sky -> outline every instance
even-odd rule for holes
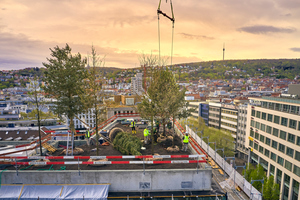
[[[157,11],[159,0],[115,0],[111,1],[105,0],[0,0],[0,70],[22,69],[28,67],[43,67],[43,62],[47,62],[47,58],[51,57],[50,50],[57,46],[61,48],[68,44],[72,49],[73,54],[79,53],[84,57],[90,54],[92,44],[100,57],[105,57],[105,67],[131,68],[140,66],[139,58],[142,54],[149,55],[158,55],[160,46],[160,55],[169,58],[167,64],[171,64],[172,30],[172,22],[164,16],[160,16],[158,27]],[[225,45],[225,60],[244,59],[265,59],[300,58],[300,0],[180,0],[172,0],[175,19],[174,30],[172,64],[217,60],[223,60],[223,45]],[[170,0],[161,0],[161,10],[171,16]],[[157,36],[160,35],[160,44]]]

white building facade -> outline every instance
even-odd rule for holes
[[[143,77],[142,73],[137,73],[134,78],[133,76],[131,79],[131,90],[132,94],[140,94],[144,91],[143,88]]]
[[[283,98],[267,97],[260,98],[249,98],[251,102],[248,106],[246,137],[246,148],[251,149],[251,156],[252,161],[261,164],[267,172],[267,176],[273,175],[276,183],[280,184],[280,190],[281,194],[280,199],[290,199],[292,200],[299,199],[300,167],[300,100],[296,100]]]

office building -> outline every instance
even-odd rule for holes
[[[246,139],[245,147],[251,149],[251,158],[252,162],[261,164],[267,172],[268,176],[273,175],[276,183],[280,184],[281,199],[299,199],[300,165],[300,100],[295,98],[269,97],[264,97],[260,98],[249,98],[250,104],[248,105],[247,114],[248,122],[247,120]]]

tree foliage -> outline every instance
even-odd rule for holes
[[[104,93],[102,89],[103,81],[103,74],[101,70],[98,71],[97,68],[98,67],[104,66],[104,57],[102,58],[98,55],[94,47],[95,46],[92,46],[91,53],[92,67],[88,67],[86,73],[86,79],[84,79],[85,88],[85,92],[80,95],[82,102],[82,103],[85,107],[86,111],[87,109],[91,109],[94,111],[95,115],[95,121],[96,141],[97,141],[99,141],[98,126],[101,122],[105,120],[106,116],[106,114],[105,116],[106,110],[104,104],[104,97],[105,99]],[[97,142],[96,145],[96,154],[98,157],[99,153],[99,143]]]
[[[200,117],[197,119],[190,117],[187,121],[187,125],[200,137],[209,137],[209,142],[217,142],[216,143],[216,149],[220,149],[224,148],[224,155],[228,157],[234,156],[234,139],[231,134],[232,133],[226,132],[221,130],[206,126],[204,120]],[[186,125],[185,120],[181,120],[181,124],[184,126]],[[215,148],[214,143],[210,144],[210,147],[214,149]],[[207,141],[207,138],[203,140]]]
[[[51,53],[51,57],[47,59],[48,63],[43,63],[47,70],[45,73],[45,92],[57,99],[55,103],[54,112],[59,115],[66,115],[70,121],[69,127],[72,132],[72,142],[74,138],[74,124],[73,120],[76,115],[82,112],[85,108],[81,101],[80,96],[85,92],[84,87],[85,71],[84,65],[85,63],[82,59],[80,53],[72,56],[71,49],[67,43],[64,48],[60,48],[57,46],[52,49],[50,48]]]
[[[140,152],[142,145],[143,145],[140,139],[137,137],[131,134],[122,132],[123,133],[118,133],[114,139],[113,143],[114,147],[115,148],[123,154],[128,155],[142,155]]]

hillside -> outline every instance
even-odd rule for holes
[[[235,60],[215,61],[177,64],[171,69],[177,72],[179,80],[195,80],[200,78],[221,79],[241,78],[254,77],[274,77],[280,79],[285,78],[294,79],[296,75],[300,75],[300,59],[262,59],[258,60]]]

